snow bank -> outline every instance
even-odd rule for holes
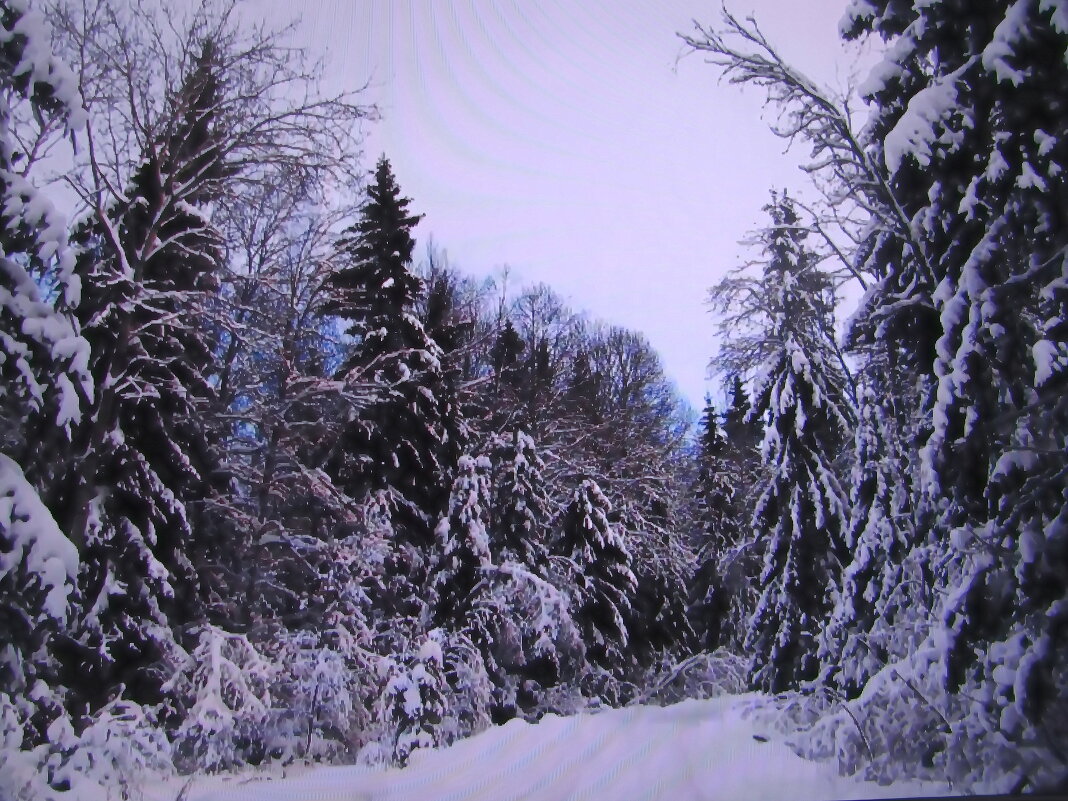
[[[770,731],[743,713],[761,699],[752,695],[684,702],[670,707],[636,707],[568,717],[548,716],[535,725],[515,720],[442,750],[414,752],[409,767],[402,770],[359,767],[311,769],[299,777],[270,781],[212,778],[188,788],[188,801],[326,801],[330,799],[358,799],[362,801],[477,801],[610,799],[614,801],[688,800],[813,799],[881,798],[951,794],[947,787],[901,783],[885,787],[838,776],[834,765],[803,760]]]

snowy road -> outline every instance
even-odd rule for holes
[[[517,720],[442,750],[414,754],[409,768],[384,770],[355,767],[310,769],[301,776],[281,780],[236,782],[219,779],[189,788],[188,801],[476,801],[571,801],[601,799],[613,801],[692,801],[770,799],[856,799],[948,794],[948,788],[914,784],[885,787],[839,777],[834,766],[802,760],[781,742],[755,740],[766,733],[741,715],[746,698],[730,697],[706,701],[690,701],[669,707],[636,707],[565,718],[549,716],[534,726]]]

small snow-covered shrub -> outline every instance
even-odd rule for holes
[[[51,799],[53,790],[47,784],[43,761],[46,757],[45,748],[24,749],[24,714],[19,704],[6,693],[0,693],[0,753],[3,757],[0,761],[0,788],[11,795],[2,797],[18,801],[33,799]]]
[[[281,646],[271,660],[278,666],[271,693],[274,704],[268,744],[268,755],[286,762],[299,758],[312,761],[351,760],[371,735],[370,707],[378,692],[375,665],[380,658],[364,650],[345,628],[340,626],[325,632],[294,632],[283,635]]]
[[[538,681],[542,686],[549,686],[574,675],[585,660],[585,650],[580,630],[573,617],[573,600],[551,580],[541,577],[522,565],[510,561],[493,568],[493,588],[513,624],[509,630],[516,636],[507,639],[514,641],[512,666],[518,668],[524,677]]]
[[[440,744],[448,744],[483,731],[491,725],[491,707],[502,700],[500,696],[502,677],[496,682],[491,678],[479,647],[465,633],[447,635],[443,650],[444,688],[446,714],[441,727]]]
[[[669,657],[657,665],[643,684],[647,688],[637,699],[640,703],[654,702],[669,704],[692,698],[712,698],[727,694],[739,694],[747,691],[748,660],[721,648],[712,653],[699,653],[677,662]]]
[[[261,759],[265,752],[264,734],[271,707],[270,685],[276,669],[243,635],[230,633],[211,625],[201,628],[198,642],[163,689],[171,694],[179,722],[173,736],[177,762],[183,770],[216,771]]]
[[[144,785],[173,774],[172,748],[159,722],[157,710],[118,698],[83,722],[79,733],[66,714],[56,715],[48,727],[45,742],[34,746],[25,739],[25,711],[32,706],[25,700],[0,693],[0,795],[4,801],[63,801],[85,797],[128,798]]]
[[[434,630],[422,638],[415,653],[409,655],[403,664],[393,663],[387,682],[384,697],[392,730],[391,736],[392,756],[395,763],[403,767],[416,749],[437,747],[442,741],[441,725],[446,713],[444,670],[444,659],[441,645],[442,635],[441,630]]]
[[[109,703],[92,717],[77,735],[67,718],[62,717],[53,722],[48,733],[50,744],[44,766],[53,787],[70,790],[70,794],[60,795],[63,799],[87,797],[96,788],[101,788],[109,798],[117,793],[120,798],[129,798],[136,789],[148,783],[173,774],[174,768],[172,747],[161,726],[156,709],[118,698]]]
[[[941,676],[936,649],[925,648],[901,661],[888,664],[869,679],[860,697],[851,700],[832,689],[818,688],[806,693],[780,694],[757,715],[767,715],[768,721],[783,733],[802,757],[836,761],[840,772],[885,784],[903,780],[948,781],[953,788],[968,792],[1017,792],[1022,787],[1040,787],[1056,780],[1057,758],[1039,738],[1023,743],[1010,740],[998,723],[982,715],[980,694],[947,692]]]

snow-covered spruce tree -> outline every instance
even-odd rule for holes
[[[505,318],[503,325],[498,330],[489,354],[489,362],[493,372],[491,408],[489,412],[491,430],[497,430],[505,426],[518,413],[523,381],[523,355],[526,348],[526,344],[510,318]]]
[[[691,583],[691,595],[703,598],[709,581],[715,581],[719,595],[722,619],[719,629],[719,643],[738,652],[742,651],[749,620],[758,598],[757,579],[761,571],[760,555],[748,529],[760,468],[760,444],[764,427],[759,416],[750,414],[751,404],[745,385],[735,365],[727,386],[728,405],[723,415],[722,434],[726,441],[719,459],[729,478],[732,504],[726,514],[734,516],[730,523],[735,535],[733,539],[724,541],[715,561],[702,560]]]
[[[451,689],[458,699],[453,705],[458,733],[476,732],[491,716],[500,723],[516,714],[515,679],[507,675],[509,670],[526,666],[524,644],[527,625],[523,598],[515,585],[538,580],[526,565],[509,562],[500,571],[492,563],[489,530],[491,460],[488,456],[460,457],[449,503],[449,512],[436,528],[439,554],[431,584],[435,607],[434,623],[450,633],[445,655]]]
[[[636,586],[629,613],[624,619],[628,635],[628,655],[634,662],[637,670],[629,672],[628,679],[639,686],[647,682],[651,674],[693,649],[697,638],[687,613],[687,585],[692,569],[693,555],[682,543],[680,516],[671,515],[662,520],[642,513],[637,504],[624,504],[618,512],[618,526],[630,555]]]
[[[71,424],[76,423],[93,388],[87,371],[88,345],[79,335],[69,314],[58,312],[46,294],[49,290],[69,308],[78,303],[81,285],[73,274],[73,253],[67,246],[67,224],[48,198],[31,181],[35,164],[34,144],[46,149],[49,133],[71,132],[85,124],[75,76],[52,55],[49,31],[39,13],[20,2],[0,3],[0,249],[0,450],[15,459],[35,484],[47,483],[58,454],[65,452]]]
[[[488,510],[490,506],[489,473],[491,465],[487,457],[462,456],[459,461],[449,500],[448,515],[442,518],[435,530],[437,559],[431,584],[435,605],[435,620],[438,626],[460,630],[471,607],[473,592],[483,580],[483,568],[491,563],[488,527]]]
[[[461,277],[449,267],[445,256],[429,251],[425,282],[425,291],[419,315],[427,335],[440,348],[442,377],[438,397],[444,430],[439,460],[445,468],[446,477],[453,475],[452,469],[469,444],[471,435],[464,406],[471,403],[470,393],[463,390],[465,373],[470,371],[471,350],[474,321],[461,305]]]
[[[757,334],[762,358],[752,413],[765,421],[762,457],[764,471],[752,520],[753,536],[764,552],[764,565],[759,579],[761,595],[747,632],[746,646],[753,652],[750,679],[752,686],[776,693],[818,676],[817,636],[831,608],[842,560],[847,557],[842,543],[846,525],[846,497],[833,465],[850,430],[852,414],[847,380],[837,354],[833,337],[833,295],[827,278],[819,272],[804,245],[805,233],[788,197],[775,197],[767,208],[773,224],[762,234],[765,258],[762,277],[750,284],[764,330]]]
[[[65,630],[68,622],[69,602],[77,576],[78,552],[60,530],[34,488],[25,478],[17,463],[0,452],[0,743],[12,751],[48,742],[47,731],[55,719],[63,714],[64,697],[56,675],[56,665],[51,652],[51,640],[57,633]],[[0,780],[11,780],[0,767]]]
[[[442,387],[442,352],[414,314],[415,303],[424,286],[411,267],[414,242],[410,232],[422,217],[408,213],[409,200],[402,197],[388,160],[380,158],[358,222],[348,231],[343,244],[349,261],[329,277],[329,286],[334,295],[324,309],[346,323],[357,342],[338,373],[339,378],[370,384],[374,395],[369,404],[353,413],[352,420],[330,456],[325,469],[357,501],[369,493],[380,493],[393,508],[394,522],[402,536],[422,547],[433,542],[433,522],[442,511],[448,491],[448,465],[442,461],[447,442],[444,403],[438,394]]]
[[[690,582],[687,613],[697,638],[696,646],[703,650],[714,650],[720,643],[720,634],[729,603],[726,590],[721,584],[719,562],[737,542],[739,515],[735,507],[735,479],[727,459],[728,444],[717,420],[718,416],[710,396],[706,396],[706,404],[700,423],[700,432],[697,445],[697,474],[693,487],[696,530],[694,542],[698,556],[696,571]]]
[[[521,712],[531,713],[539,704],[541,691],[556,683],[580,661],[582,647],[569,612],[567,595],[550,582],[548,539],[551,516],[542,474],[543,466],[532,438],[520,430],[511,434],[494,436],[488,446],[490,465],[490,502],[487,521],[490,558],[483,563],[481,579],[484,584],[471,600],[470,614],[461,631],[478,651],[487,677],[493,684],[488,714],[499,724]]]
[[[486,456],[460,458],[450,498],[448,514],[437,526],[438,555],[431,584],[435,624],[449,633],[444,654],[451,696],[452,726],[458,736],[473,733],[493,721],[501,723],[537,706],[539,691],[559,681],[581,656],[581,645],[569,614],[567,596],[548,582],[545,499],[540,486],[539,462],[531,438],[520,432],[509,441],[499,440],[494,452],[499,457],[496,491],[491,493],[492,460]],[[503,513],[494,525],[492,512]]]
[[[219,249],[216,231],[199,207],[213,199],[225,174],[219,149],[222,133],[214,119],[221,62],[211,41],[203,43],[201,52],[174,99],[169,134],[152,145],[126,190],[126,200],[98,210],[77,234],[81,250],[75,269],[84,289],[76,314],[93,351],[90,367],[98,389],[89,423],[81,429],[63,496],[54,500],[62,521],[83,549],[83,568],[78,581],[83,613],[67,660],[71,681],[90,705],[101,704],[118,684],[125,685],[131,699],[151,703],[159,700],[158,663],[173,646],[171,626],[195,619],[199,613],[197,574],[190,557],[197,551],[194,525],[195,505],[212,494],[218,462],[202,412],[214,394],[205,374],[213,358],[197,317],[215,284]]]
[[[71,427],[78,424],[93,390],[87,367],[88,347],[69,315],[55,311],[38,282],[43,276],[68,307],[78,302],[79,284],[72,274],[73,254],[68,248],[66,222],[30,179],[33,160],[18,142],[34,141],[30,131],[18,130],[17,112],[24,106],[41,131],[73,130],[81,126],[84,117],[73,74],[52,55],[48,29],[39,13],[17,2],[0,2],[0,709],[0,738],[15,770],[15,750],[45,742],[48,725],[63,711],[50,645],[53,637],[66,628],[79,555],[37,493],[48,486],[56,462],[68,449]],[[14,786],[15,779],[0,767],[0,785]]]
[[[544,468],[533,438],[519,429],[510,434],[496,437],[490,447],[493,467],[492,500],[490,511],[490,548],[496,563],[515,562],[536,573],[542,572],[548,558],[547,538],[551,515],[542,472]]]
[[[994,761],[979,748],[998,749],[1001,774],[1017,771],[1028,788],[1065,774],[1063,748],[1068,705],[1064,667],[1068,657],[1068,572],[1064,568],[1068,511],[1063,492],[1066,471],[1065,412],[1061,393],[1066,357],[1064,306],[1068,144],[1065,139],[1068,109],[1058,88],[1068,77],[1063,55],[1068,44],[1068,17],[1062,4],[1034,0],[1004,1],[976,6],[964,3],[907,6],[890,2],[853,3],[842,26],[848,36],[880,35],[891,47],[863,89],[874,109],[869,125],[872,153],[884,163],[892,190],[908,214],[921,245],[920,258],[899,259],[889,251],[882,263],[892,287],[912,288],[907,298],[886,293],[876,312],[891,320],[899,308],[930,306],[928,360],[935,380],[928,435],[922,449],[921,492],[929,510],[921,534],[950,551],[949,596],[932,636],[932,652],[950,689],[962,689],[960,716],[947,755],[959,763],[950,768],[970,779],[980,778]],[[1060,754],[1060,759],[1041,757],[1043,748]]]
[[[873,377],[858,389],[858,420],[855,432],[855,455],[850,492],[849,522],[844,534],[845,546],[852,558],[841,577],[839,594],[828,624],[821,634],[820,657],[826,678],[847,697],[857,697],[871,677],[890,664],[906,656],[916,645],[916,627],[909,623],[912,616],[926,617],[922,581],[910,574],[905,564],[913,541],[909,497],[909,483],[901,452],[900,432],[887,417],[888,399],[876,397],[876,388],[883,385]]]
[[[420,748],[434,748],[442,742],[440,726],[446,714],[444,698],[444,660],[442,648],[443,633],[439,630],[433,630],[419,639],[416,651],[406,657],[403,665],[394,665],[387,682],[384,698],[389,708],[388,712],[392,733],[392,759],[399,766],[405,766],[413,752]]]
[[[626,669],[631,661],[627,657],[628,633],[625,621],[629,614],[637,587],[637,581],[632,570],[631,556],[616,526],[608,521],[612,506],[595,481],[586,479],[576,490],[561,519],[553,551],[569,560],[573,571],[575,600],[574,619],[581,629],[588,659],[606,670]]]

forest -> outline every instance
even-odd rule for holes
[[[324,94],[321,66],[266,24],[252,24],[230,0],[206,0],[174,14],[147,0],[0,0],[0,798],[62,800],[101,790],[124,799],[155,778],[238,771],[274,764],[406,765],[416,750],[441,748],[509,721],[754,692],[764,695],[800,754],[867,780],[940,779],[957,788],[1028,792],[1068,787],[1068,103],[1068,6],[1056,0],[853,0],[843,9],[842,38],[877,42],[881,58],[851,97],[830,94],[785,60],[753,20],[724,11],[678,36],[724,80],[763,92],[774,133],[810,155],[796,187],[773,187],[747,261],[709,288],[710,370],[723,389],[695,415],[643,335],[576,310],[550,286],[470,278],[433,242],[415,242],[420,203],[399,185],[388,155],[362,152],[363,131],[381,114],[362,93]]]

